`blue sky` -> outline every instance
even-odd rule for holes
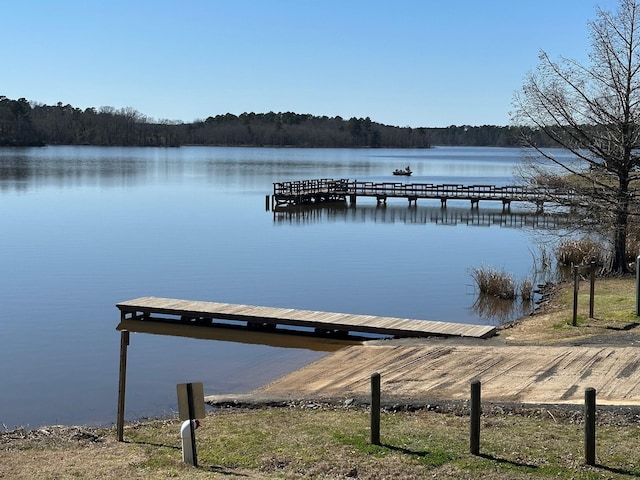
[[[596,5],[605,10],[616,10],[618,0],[324,0],[166,0],[52,1],[23,0],[3,2],[0,32],[3,65],[0,69],[0,95],[50,104],[61,102],[80,108],[110,106],[117,108],[132,107],[148,117],[189,122],[224,113],[284,111],[343,117],[370,117],[373,121],[396,126],[508,125],[513,93],[520,88],[525,75],[536,67],[540,50],[586,61],[589,44],[588,22],[596,18]]]

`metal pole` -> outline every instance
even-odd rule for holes
[[[118,401],[117,426],[117,438],[119,442],[123,441],[124,418],[125,406],[126,373],[127,355],[127,349],[130,339],[130,331],[122,330],[121,335],[120,362],[119,378]]]
[[[371,444],[376,445],[380,445],[380,389],[381,381],[379,372],[371,375]]]

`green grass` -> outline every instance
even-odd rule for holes
[[[635,279],[630,277],[615,279],[596,279],[594,287],[594,318],[603,322],[610,323],[612,327],[618,324],[631,323],[638,321],[635,310],[636,295],[635,288]],[[590,290],[589,281],[581,281],[578,292],[578,318],[587,321],[589,312]],[[567,314],[571,314],[573,306],[573,287],[565,289],[564,302],[567,306]]]
[[[271,409],[223,412],[209,416],[198,431],[198,457],[202,468],[211,473],[218,469],[260,472],[261,478],[340,478],[357,473],[358,478],[474,478],[486,480],[494,479],[531,478],[567,479],[576,478],[629,478],[640,475],[640,459],[637,455],[636,446],[640,440],[640,431],[635,424],[600,426],[598,432],[598,467],[585,467],[583,459],[583,426],[570,415],[561,418],[543,410],[537,415],[482,415],[481,456],[474,456],[469,453],[469,417],[426,411],[395,413],[383,413],[381,419],[381,445],[371,445],[369,441],[369,414],[361,408],[337,409]],[[151,424],[125,433],[132,445],[144,445],[144,453],[149,458],[138,467],[166,472],[180,472],[177,436],[178,425],[177,421],[173,426],[157,428]]]

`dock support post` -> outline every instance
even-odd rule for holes
[[[471,382],[471,397],[470,428],[470,453],[473,455],[479,455],[480,451],[480,427],[481,405],[481,383],[478,379]]]
[[[130,340],[130,331],[122,330],[121,335],[120,362],[119,379],[118,402],[117,425],[117,440],[123,443],[124,416],[125,406],[126,374],[127,354],[127,350]]]
[[[371,433],[370,431],[371,439],[371,444],[376,445],[380,445],[380,384],[381,386],[380,374],[377,372],[371,375]]]

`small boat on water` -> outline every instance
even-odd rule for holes
[[[393,175],[400,176],[409,176],[413,173],[408,165],[405,169],[397,169],[393,171]]]

